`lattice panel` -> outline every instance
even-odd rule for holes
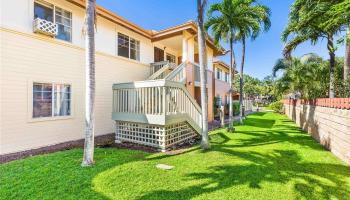
[[[153,147],[158,148],[164,150],[172,146],[180,143],[184,141],[192,138],[196,136],[196,132],[192,128],[187,122],[178,123],[170,125],[165,126],[145,124],[129,122],[125,122],[117,121],[116,124],[116,140],[121,142],[125,141]]]
[[[192,138],[196,136],[196,133],[192,128],[187,122],[181,122],[183,123],[179,123],[166,126],[165,139],[165,147],[167,148],[180,143],[187,140]]]
[[[53,36],[57,35],[58,30],[57,26],[58,25],[54,23],[43,19],[37,18],[34,21],[34,32],[37,32],[48,35]]]
[[[165,131],[164,126],[154,125],[136,123],[128,122],[117,122],[116,125],[116,140],[122,141],[126,141],[130,142],[158,148],[163,148],[165,147],[164,136]]]

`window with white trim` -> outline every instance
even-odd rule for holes
[[[135,60],[139,61],[140,59],[140,43],[139,41],[121,33],[118,33],[118,55],[124,57]]]
[[[52,22],[57,24],[58,28],[58,32],[55,38],[66,41],[71,42],[72,38],[72,13],[63,9],[46,2],[38,0],[34,1],[34,19],[39,18]]]
[[[229,82],[229,73],[225,72],[225,82]]]
[[[68,84],[44,83],[35,82],[33,85],[33,110],[32,117],[35,118],[49,117],[66,116],[71,116],[71,86]]]
[[[216,69],[216,79],[221,80],[222,80],[222,70],[217,68]]]

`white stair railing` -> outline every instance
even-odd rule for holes
[[[152,63],[150,65],[150,75],[152,75],[165,66],[169,64],[169,61],[160,61],[162,62],[158,62]]]
[[[185,62],[183,63],[182,63],[177,67],[170,73],[163,79],[165,79],[170,81],[179,82],[184,82],[186,79],[186,69],[187,63]]]
[[[177,82],[165,80],[151,80],[147,81],[142,81],[129,83],[113,84],[113,119],[121,121],[133,121],[143,123],[147,123],[163,125],[167,125],[174,122],[187,121],[200,135],[202,126],[201,121],[201,109],[194,98],[189,93],[183,84]]]

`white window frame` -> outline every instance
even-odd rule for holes
[[[140,61],[141,59],[141,42],[138,40],[129,36],[129,35],[119,32],[117,34],[117,56],[125,58],[136,61]],[[129,53],[128,57],[120,56],[119,53],[119,35],[122,35],[128,37],[128,44],[129,42],[128,51]],[[135,40],[136,44],[138,43],[138,48],[135,49],[137,53],[136,58],[136,59],[131,58],[131,40]]]
[[[73,37],[72,31],[73,33],[73,16],[72,11],[65,9],[59,6],[57,6],[51,3],[41,0],[35,0],[33,4],[33,20],[35,16],[35,10],[34,12],[35,7],[35,3],[36,3],[49,8],[53,10],[53,23],[55,24],[59,24],[65,26],[67,25],[65,25],[60,23],[56,23],[56,7],[62,10],[62,11],[66,11],[70,13],[71,17],[70,20],[70,24],[69,28],[71,29],[70,34],[70,41],[65,40],[58,38],[55,36],[54,38],[61,41],[72,43],[73,40],[72,35]],[[60,17],[67,19],[66,17],[60,15]],[[52,8],[50,7],[48,6],[52,6]]]
[[[44,121],[61,120],[70,119],[74,118],[74,108],[75,110],[74,101],[75,97],[74,96],[73,84],[69,82],[65,82],[57,81],[56,82],[45,80],[38,80],[40,81],[34,80],[29,80],[28,83],[28,116],[27,114],[28,122],[39,122]],[[33,117],[33,99],[34,95],[33,91],[35,82],[36,83],[52,84],[52,103],[51,107],[52,113],[51,111],[51,116],[47,117]],[[54,85],[62,85],[62,84],[71,86],[70,87],[70,94],[71,92],[70,99],[70,115],[62,116],[55,116],[54,113]]]
[[[223,76],[222,71],[222,69],[216,68],[216,72],[215,76],[217,80],[222,80],[222,74]],[[218,76],[219,74],[219,78]]]
[[[225,80],[223,81],[228,82],[229,82],[229,73],[228,72],[224,72],[225,74],[225,78],[224,76]]]

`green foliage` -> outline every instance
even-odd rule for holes
[[[269,108],[278,113],[282,113],[283,111],[283,103],[281,101],[277,101],[272,103],[269,105]]]
[[[217,102],[218,102],[220,98],[216,96],[214,98],[213,104],[213,108],[214,116],[216,116],[220,113],[218,113],[218,108],[217,110],[218,107]]]
[[[270,9],[254,0],[224,0],[220,3],[216,3],[212,4],[208,10],[208,19],[205,25],[207,30],[211,29],[214,37],[214,41],[218,44],[222,40],[227,42],[232,41],[236,41],[241,40],[244,36],[245,38],[252,37],[253,40],[260,34],[261,30],[267,31],[271,27],[270,16]]]
[[[284,53],[285,57],[290,57],[291,52],[299,45],[304,42],[309,41],[313,44],[317,43],[319,39],[324,38],[331,40],[333,40],[333,36],[338,33],[341,28],[341,24],[334,24],[327,27],[324,24],[325,20],[332,19],[334,15],[329,12],[329,8],[345,0],[320,0],[316,1],[310,0],[296,0],[291,7],[289,15],[289,20],[287,26],[283,32],[281,38],[286,44],[284,49]],[[332,46],[328,45],[328,50],[333,53],[336,49]]]
[[[239,115],[240,111],[240,106],[239,102],[233,102],[233,110],[234,116],[235,116]]]
[[[237,126],[235,134],[227,133],[225,129],[220,129],[210,133],[212,149],[204,153],[198,146],[182,150],[178,154],[148,153],[140,151],[116,148],[96,148],[95,155],[96,164],[89,168],[81,168],[82,149],[75,149],[38,156],[33,156],[22,160],[0,165],[0,199],[6,200],[13,199],[135,199],[172,199],[281,199],[285,200],[306,199],[350,199],[350,172],[349,167],[324,148],[284,116],[274,113],[257,113],[246,117],[245,125]],[[163,171],[154,167],[161,163],[174,166],[173,170]]]
[[[276,79],[274,84],[277,96],[281,97],[288,94],[292,93],[296,93],[300,94],[302,99],[326,98],[328,97],[329,83],[330,78],[329,65],[328,61],[324,60],[319,56],[307,54],[308,55],[303,56],[300,58],[292,58],[289,62],[285,62],[285,66],[278,69],[283,69],[283,74],[277,79]],[[335,65],[334,79],[336,97],[349,97],[349,82],[344,82],[343,75],[343,71],[344,65],[343,58],[337,58]],[[280,61],[276,62],[279,66]],[[278,71],[272,72],[274,73]]]

